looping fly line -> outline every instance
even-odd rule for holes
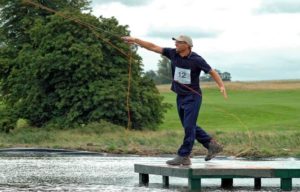
[[[128,120],[127,129],[129,130],[131,127],[131,123],[130,102],[130,96],[132,73],[131,75],[132,67],[132,52],[136,52],[138,46],[135,44],[130,45],[130,50],[128,54],[123,50],[116,46],[108,40],[107,40],[100,35],[97,31],[98,30],[109,34],[119,39],[121,39],[120,35],[112,33],[90,24],[82,21],[77,18],[68,16],[60,12],[54,10],[39,3],[32,2],[31,0],[23,0],[23,2],[32,5],[36,7],[47,11],[55,14],[59,16],[79,24],[87,28],[99,39],[108,44],[112,47],[119,51],[122,54],[127,57],[129,61],[128,72],[128,78],[127,97],[126,101]],[[218,109],[223,112],[228,114],[238,121],[247,131],[249,139],[249,148],[250,150],[253,146],[251,135],[250,131],[248,127],[237,115],[230,113],[224,109],[219,108],[215,107]],[[166,77],[164,77],[172,81],[177,83],[186,88],[192,92],[201,96],[201,94],[188,86],[173,79]],[[244,150],[247,151],[248,149]],[[244,152],[239,153],[240,154]]]
[[[59,16],[79,24],[87,28],[99,39],[108,44],[115,49],[128,58],[129,62],[128,71],[128,85],[127,92],[126,105],[128,117],[128,120],[127,129],[131,129],[131,121],[130,104],[130,100],[131,80],[132,60],[132,51],[136,51],[137,47],[134,45],[130,46],[130,53],[128,54],[123,50],[119,48],[112,43],[101,36],[96,30],[100,30],[101,31],[109,34],[120,39],[122,38],[120,36],[102,29],[88,23],[86,23],[74,17],[71,17],[59,12],[54,10],[39,3],[32,2],[31,0],[23,0],[23,2],[32,5],[36,7],[47,11],[55,14]]]

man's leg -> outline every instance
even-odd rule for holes
[[[183,120],[183,125],[185,133],[184,139],[182,144],[178,151],[178,155],[181,156],[189,156],[191,152],[193,147],[196,134],[196,123],[200,106],[201,101],[201,97],[197,95],[193,94],[194,95],[189,95],[184,97],[183,104],[184,117]]]
[[[198,125],[196,128],[196,137],[197,141],[201,143],[207,150],[208,148],[208,153],[206,157],[205,156],[205,161],[208,161],[215,157],[217,154],[223,150],[223,147],[218,143],[208,134],[200,127]],[[201,107],[202,99],[201,97],[200,104],[199,108]]]
[[[166,163],[170,165],[190,165],[191,163],[191,159],[190,161],[189,155],[178,154],[174,159],[170,160],[169,159]],[[184,103],[185,96],[183,96],[177,95],[177,109],[180,120],[183,127],[184,127],[184,119],[185,114],[184,109],[185,108]],[[185,139],[183,140],[187,140],[186,135],[186,131],[185,133]]]
[[[207,149],[208,149],[209,145],[210,140],[211,142],[212,137],[204,131],[201,127],[197,126],[196,129],[196,140],[200,143]]]
[[[223,150],[223,147],[218,143],[202,129],[199,127],[197,127],[196,130],[196,137],[197,141],[201,143],[207,150],[208,148],[208,153],[206,157],[205,156],[205,161],[208,161],[215,157],[217,154]]]
[[[177,109],[178,113],[182,126],[184,126],[184,111],[183,102],[184,96],[177,95],[177,99],[176,101],[177,105]]]

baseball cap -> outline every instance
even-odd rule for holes
[[[190,47],[193,47],[193,43],[191,38],[189,36],[183,35],[179,35],[181,36],[175,37],[177,38],[173,37],[172,40],[181,41],[183,41],[187,43]]]

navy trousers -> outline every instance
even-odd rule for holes
[[[183,143],[178,150],[178,155],[181,156],[187,156],[191,154],[195,139],[199,142],[206,148],[208,148],[208,145],[211,139],[211,136],[206,133],[203,129],[196,124],[198,116],[202,101],[202,97],[200,95],[194,94],[190,94],[192,95],[177,95],[177,108],[178,112],[185,134],[183,141]]]

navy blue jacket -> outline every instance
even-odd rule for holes
[[[185,86],[189,87],[195,91],[201,94],[201,90],[199,84],[199,78],[201,71],[204,71],[205,73],[209,73],[212,69],[210,65],[199,55],[193,52],[188,56],[186,57],[181,57],[176,51],[176,49],[172,48],[163,48],[163,52],[162,54],[171,60],[172,75],[173,79],[172,83],[171,90],[180,95],[188,95],[193,94],[193,92],[187,88]]]

